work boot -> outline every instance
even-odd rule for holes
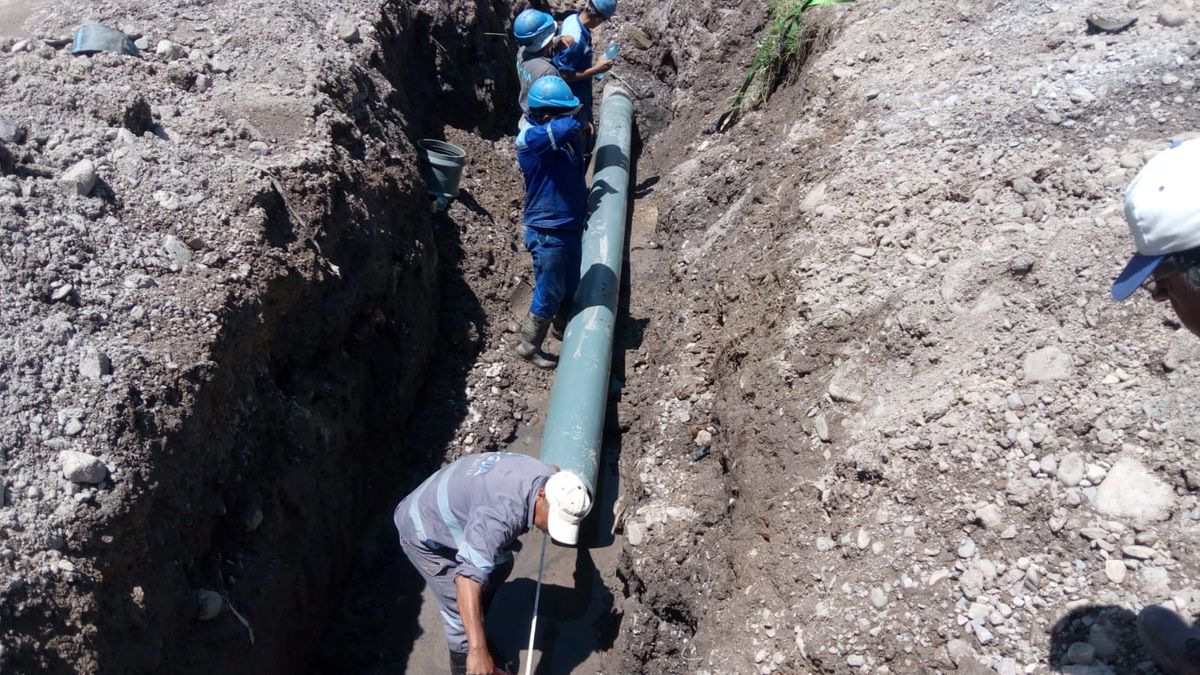
[[[520,340],[516,347],[516,352],[537,367],[546,370],[556,368],[556,361],[541,351],[541,346],[551,325],[551,320],[538,317],[531,313],[526,316],[521,326]]]
[[[569,319],[571,307],[569,302],[563,302],[558,312],[553,319],[549,333],[550,337],[561,342],[564,336],[566,327]]]
[[[467,653],[463,653],[451,651],[449,652],[450,660],[450,671],[451,675],[466,675],[467,671]]]
[[[1161,606],[1148,606],[1138,615],[1137,622],[1139,636],[1143,645],[1154,661],[1164,671],[1172,675],[1200,675],[1200,630],[1191,627],[1177,614]]]

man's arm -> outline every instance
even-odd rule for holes
[[[494,661],[487,646],[483,620],[482,597],[482,584],[468,577],[460,575],[455,578],[456,598],[468,644],[467,675],[492,675],[495,668]]]
[[[570,71],[561,72],[561,76],[566,82],[571,83],[587,79],[603,72],[607,72],[613,68],[614,62],[610,60],[601,58],[601,60],[590,68],[578,72]]]

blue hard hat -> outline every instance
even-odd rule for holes
[[[593,8],[606,19],[611,19],[615,14],[617,7],[617,0],[589,0],[589,6]]]
[[[528,94],[528,105],[531,111],[543,108],[566,109],[576,108],[582,104],[571,90],[567,83],[560,77],[547,75],[535,80]]]
[[[552,40],[557,31],[557,24],[550,14],[532,9],[526,9],[518,15],[513,24],[513,31],[518,43],[523,46],[531,47],[535,50],[540,51]]]

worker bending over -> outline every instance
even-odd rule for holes
[[[593,77],[612,69],[613,62],[602,57],[598,63],[593,64],[592,31],[615,14],[617,5],[616,0],[589,0],[583,10],[564,19],[561,31],[562,35],[571,40],[570,46],[565,47],[554,56],[553,63],[561,76],[569,85],[572,91],[582,103],[578,116],[584,124],[593,122]],[[580,144],[583,154],[590,153],[591,134]]]
[[[525,245],[532,257],[535,284],[529,313],[522,322],[516,352],[539,368],[554,369],[557,360],[541,351],[542,344],[553,323],[560,339],[570,311],[570,304],[579,282],[581,259],[582,234],[585,227],[587,189],[582,155],[577,144],[582,133],[589,127],[575,117],[581,103],[562,78],[547,75],[533,83],[528,98],[527,124],[516,137],[517,158],[524,176],[526,191],[524,209]]]
[[[404,553],[421,574],[438,603],[448,643],[452,675],[493,675],[495,660],[487,644],[483,621],[492,597],[511,572],[517,538],[535,526],[562,544],[576,544],[580,521],[591,509],[590,491],[574,473],[561,471],[536,459],[519,454],[498,452],[466,456],[437,471],[396,507],[393,517]]]

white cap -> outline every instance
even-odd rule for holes
[[[568,471],[559,471],[550,477],[544,487],[549,506],[548,533],[557,542],[568,545],[577,544],[580,523],[590,511],[592,504],[591,496],[585,484],[575,473]]]
[[[1133,293],[1155,269],[1164,256],[1200,247],[1200,138],[1176,144],[1153,157],[1138,173],[1125,191],[1125,217],[1136,247],[1136,253],[1113,285],[1113,297],[1123,299]]]

